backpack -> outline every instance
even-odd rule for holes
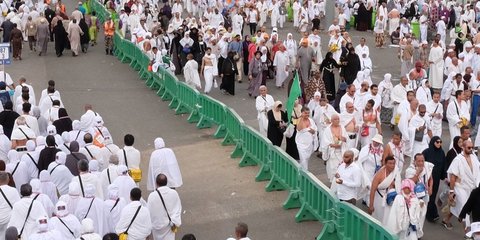
[[[12,100],[10,98],[10,93],[7,91],[1,91],[0,94],[0,100],[3,106],[5,106],[6,103]]]

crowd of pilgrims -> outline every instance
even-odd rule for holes
[[[480,180],[480,165],[473,149],[480,145],[477,116],[480,97],[480,37],[476,28],[478,4],[461,6],[455,2],[429,1],[387,1],[336,1],[335,20],[327,27],[328,50],[322,49],[321,33],[325,10],[324,1],[232,1],[194,1],[156,2],[132,0],[117,4],[109,0],[105,7],[119,13],[122,34],[150,57],[153,72],[163,66],[178,75],[182,73],[187,84],[208,94],[217,86],[226,94],[235,96],[235,85],[248,80],[248,94],[256,99],[260,132],[279,147],[286,138],[286,152],[298,161],[303,169],[308,170],[310,157],[314,153],[324,161],[332,190],[340,200],[355,204],[359,201],[366,205],[369,213],[402,239],[417,239],[423,237],[424,220],[441,223],[448,230],[452,230],[452,215],[461,220],[467,237],[477,237],[478,224],[470,224],[480,220],[474,194]],[[392,84],[392,74],[386,73],[379,85],[372,82],[373,65],[367,40],[363,38],[354,43],[348,32],[351,24],[359,31],[373,30],[377,51],[396,51],[380,49],[390,44],[398,50],[400,76],[399,84]],[[290,120],[282,103],[267,93],[267,79],[273,79],[275,87],[289,89],[296,72],[300,77],[302,96],[295,103]],[[286,17],[290,8],[293,12],[294,32],[281,39],[278,31],[284,27]],[[383,135],[382,126],[395,129],[390,138]],[[413,22],[420,24],[420,36],[413,35]],[[449,139],[443,131],[443,121],[448,121]],[[449,150],[446,154],[442,147],[444,140]],[[340,85],[335,85],[339,73]],[[446,30],[450,30],[448,44]],[[356,21],[350,24],[353,14]],[[372,23],[373,9],[376,13]],[[267,24],[272,29],[267,33]]]
[[[69,116],[53,80],[48,81],[48,87],[42,91],[38,103],[34,90],[23,77],[18,80],[18,85],[13,83],[9,74],[4,72],[7,82],[0,82],[0,97],[2,110],[0,116],[0,239],[28,239],[32,240],[73,239],[95,240],[100,239],[117,239],[127,234],[129,239],[175,239],[175,234],[181,225],[182,204],[175,188],[182,186],[182,177],[174,152],[165,146],[165,141],[161,137],[154,140],[155,149],[151,154],[148,164],[148,171],[142,173],[140,167],[142,160],[140,151],[134,147],[135,137],[129,133],[124,136],[122,148],[114,144],[112,136],[99,113],[95,112],[90,104],[85,104],[85,111],[79,120],[72,120]],[[146,182],[148,199],[142,199],[142,191],[138,186],[142,182]],[[195,239],[193,235],[186,235],[186,240]]]

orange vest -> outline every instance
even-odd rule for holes
[[[114,22],[112,21],[108,22],[105,22],[104,25],[104,34],[107,36],[113,36],[114,34],[115,29]]]

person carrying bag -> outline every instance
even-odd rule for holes
[[[131,226],[136,218],[141,208],[141,204],[136,211],[130,223],[127,228],[123,233],[119,234],[119,240],[127,240],[128,238],[128,231]]]

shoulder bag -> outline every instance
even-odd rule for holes
[[[119,240],[127,240],[128,238],[128,231],[131,226],[133,223],[138,214],[139,211],[141,207],[141,204],[136,211],[130,223],[127,228],[124,233],[119,234]]]

